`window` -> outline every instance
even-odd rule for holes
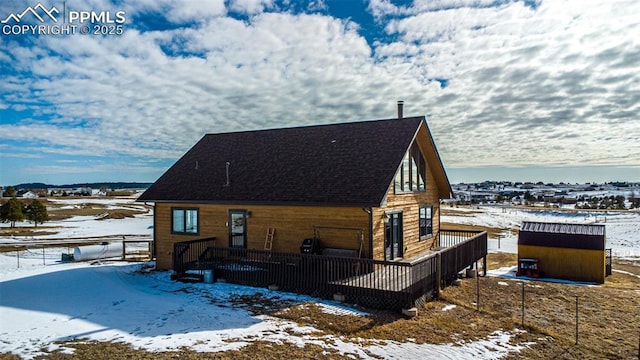
[[[394,188],[395,193],[417,192],[425,190],[426,165],[418,146],[414,143],[405,155],[394,180]]]
[[[183,234],[198,234],[199,231],[198,226],[198,209],[190,209],[172,208],[172,233]]]
[[[419,210],[419,235],[421,240],[432,236],[433,232],[433,215],[432,206],[422,206]]]

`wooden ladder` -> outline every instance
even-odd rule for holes
[[[275,233],[275,228],[271,227],[268,227],[268,228],[265,241],[264,249],[267,250],[271,251],[272,249],[273,241]]]

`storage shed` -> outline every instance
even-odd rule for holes
[[[596,224],[544,223],[538,222],[523,222],[518,234],[518,259],[537,260],[537,269],[540,276],[578,281],[604,283],[607,273],[606,266],[607,262],[605,247],[605,226]],[[520,271],[521,276],[524,271]]]

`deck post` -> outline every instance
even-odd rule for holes
[[[483,258],[483,277],[486,277],[487,273],[487,256],[486,254]]]
[[[436,284],[437,282],[436,291],[436,298],[439,298],[441,287],[442,278],[441,280],[442,273],[441,254],[441,253],[442,252],[438,252],[436,256]]]

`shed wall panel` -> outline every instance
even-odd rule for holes
[[[535,258],[539,260],[539,270],[543,272],[545,277],[589,282],[604,283],[605,279],[605,250],[581,249],[526,245],[518,244],[518,258]]]

